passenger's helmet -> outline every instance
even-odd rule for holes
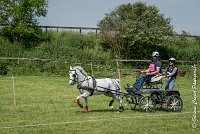
[[[176,59],[172,57],[172,58],[169,59],[169,61],[175,62],[176,60]]]
[[[156,51],[152,53],[152,56],[155,57],[156,55],[156,57],[160,56],[159,52]]]

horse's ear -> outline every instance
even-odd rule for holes
[[[70,70],[72,70],[72,66],[70,66]]]

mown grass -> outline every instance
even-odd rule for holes
[[[179,113],[167,112],[164,110],[158,110],[153,113],[148,113],[140,112],[136,109],[135,111],[125,110],[121,113],[116,112],[119,103],[115,100],[114,104],[115,110],[113,111],[108,108],[108,103],[110,98],[103,96],[93,96],[89,98],[89,113],[83,113],[83,109],[81,109],[76,105],[75,100],[76,97],[79,93],[75,86],[69,86],[68,81],[68,77],[62,77],[54,76],[56,77],[36,76],[19,76],[15,77],[16,101],[15,107],[13,104],[12,77],[0,77],[0,78],[0,134],[14,134],[21,133],[37,134],[41,133],[52,134],[72,133],[76,134],[93,133],[97,134],[100,133],[127,133],[150,134],[154,133],[157,134],[172,134],[177,133],[188,134],[186,133],[194,134],[200,132],[199,126],[195,130],[191,127],[192,122],[193,102],[192,104],[193,94],[192,85],[193,81],[192,78],[182,77],[178,78],[176,85],[179,89],[184,104],[183,111]],[[121,79],[121,86],[128,82],[131,83],[135,81],[133,76],[126,76]],[[198,112],[197,118],[199,121],[200,116]],[[123,87],[121,91],[125,92]]]

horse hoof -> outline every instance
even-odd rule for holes
[[[83,108],[83,104],[78,105],[81,107],[79,108]]]
[[[77,103],[79,107],[83,108],[83,105],[81,104],[79,99],[77,99]]]
[[[123,110],[121,109],[119,109],[118,112],[123,112]]]
[[[114,108],[113,106],[109,106],[112,111]]]
[[[123,106],[120,106],[118,110],[119,112],[123,112],[124,109]]]
[[[88,113],[88,106],[86,106],[84,112],[87,113]]]

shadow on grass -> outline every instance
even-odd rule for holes
[[[168,112],[166,108],[157,108],[153,111],[147,111],[149,112],[139,110],[138,108],[137,108],[133,110],[131,109],[124,109],[121,113],[125,112],[126,111],[136,112],[143,113],[155,113],[160,111],[161,112],[167,112],[168,114],[169,110]],[[112,112],[118,112],[118,109],[113,109],[115,110],[109,109],[98,109],[94,110],[89,110],[89,113],[98,113],[109,112],[107,113]],[[85,113],[85,112],[81,110],[82,111],[75,111],[78,113]]]
[[[88,112],[117,112],[119,110],[115,109],[117,110],[107,109],[100,109],[96,110],[91,110]]]
[[[92,113],[97,113],[110,112],[118,112],[117,108],[116,110],[108,109],[98,109],[96,110],[90,110],[87,112]],[[76,113],[86,113],[83,111],[76,111]]]

